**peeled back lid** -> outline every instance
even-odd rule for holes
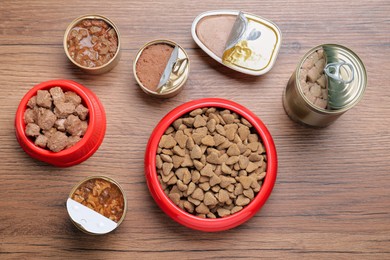
[[[192,25],[192,35],[194,40],[207,54],[220,63],[230,68],[243,73],[251,75],[262,75],[269,71],[274,65],[281,43],[281,33],[277,25],[270,21],[258,16],[244,12],[227,10],[220,10],[216,11],[210,11],[203,13],[196,17]]]

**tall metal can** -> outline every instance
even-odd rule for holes
[[[286,112],[292,120],[308,126],[319,127],[324,127],[331,124],[344,113],[356,105],[362,98],[367,85],[367,74],[363,63],[359,57],[351,50],[343,46],[335,44],[324,44],[315,47],[305,54],[299,63],[296,69],[290,78],[283,94],[283,105]],[[326,86],[323,90],[323,106],[318,106],[313,97],[309,92],[308,88],[305,84],[306,75],[307,71],[304,70],[306,61],[310,58],[312,54],[320,50],[323,54],[325,62],[323,62],[324,68],[324,78]]]

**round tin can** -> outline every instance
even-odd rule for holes
[[[117,26],[108,18],[104,16],[95,14],[93,15],[84,15],[77,18],[70,23],[67,28],[64,35],[63,44],[64,50],[69,60],[75,65],[85,72],[91,74],[102,74],[111,70],[117,65],[120,59],[121,53],[121,39],[119,31]],[[79,22],[86,19],[90,19],[101,20],[105,22],[114,29],[116,33],[118,41],[117,45],[117,50],[114,56],[110,61],[98,67],[85,67],[73,60],[69,53],[67,40],[70,32]]]
[[[111,178],[104,176],[90,176],[80,182],[73,187],[66,202],[67,210],[72,222],[77,228],[85,233],[93,235],[100,235],[108,233],[116,229],[123,221],[125,217],[127,210],[127,202],[125,194],[118,182]],[[72,199],[75,193],[82,185],[88,181],[93,180],[100,180],[98,179],[105,181],[109,183],[119,190],[121,195],[123,198],[123,213],[117,222],[116,222],[86,206]]]
[[[188,78],[189,73],[190,63],[189,57],[185,50],[180,45],[173,41],[164,39],[160,39],[158,40],[154,40],[145,44],[144,46],[140,48],[133,62],[133,73],[136,80],[138,84],[145,93],[152,96],[160,98],[170,98],[178,94],[182,89]],[[171,85],[168,89],[164,91],[158,92],[153,91],[144,86],[144,85],[140,80],[137,74],[136,67],[137,69],[137,63],[143,51],[149,46],[153,45],[155,44],[165,44],[169,45],[173,47],[178,47],[178,61],[186,61],[181,63],[185,66],[181,69],[182,73],[177,77],[171,81]]]
[[[307,126],[320,127],[324,127],[331,124],[344,113],[356,105],[362,99],[367,83],[367,74],[363,63],[359,57],[351,50],[343,46],[335,44],[324,44],[315,47],[305,54],[299,63],[296,69],[290,78],[283,94],[283,105],[287,114],[292,120]],[[345,62],[353,71],[351,81],[346,84],[343,91],[331,93],[330,85],[332,80],[327,77],[328,91],[328,97],[336,103],[337,101],[337,106],[330,104],[329,101],[326,109],[315,106],[306,96],[303,91],[299,80],[301,67],[306,59],[313,53],[322,48],[326,57],[326,63],[335,62]],[[340,68],[340,74],[350,76],[352,72],[348,69]]]

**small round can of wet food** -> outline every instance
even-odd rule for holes
[[[178,94],[182,89],[188,77],[189,71],[189,58],[187,53],[181,46],[174,42],[169,40],[155,40],[145,44],[138,52],[133,63],[133,71],[136,81],[144,92],[152,96],[163,98],[169,98]]]
[[[108,18],[100,15],[84,15],[73,20],[69,25],[65,32],[63,42],[64,49],[67,56],[71,62],[84,71],[91,74],[101,74],[109,71],[115,67],[119,62],[121,53],[120,48],[121,47],[119,30],[115,24]]]
[[[283,105],[286,112],[292,120],[309,126],[320,127],[325,127],[332,123],[344,113],[356,105],[362,99],[367,83],[367,74],[363,63],[359,57],[352,51],[344,46],[333,44],[325,44],[315,47],[305,54],[289,80],[283,95]]]
[[[87,234],[98,235],[109,233],[115,229],[121,224],[125,217],[127,209],[127,203],[124,191],[116,181],[106,176],[93,176],[85,179],[73,187],[72,191],[70,193],[66,204],[68,213],[74,225],[79,229]]]

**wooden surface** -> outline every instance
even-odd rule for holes
[[[2,0],[0,4],[0,80],[0,259],[62,258],[81,257],[88,259],[186,259],[269,258],[292,259],[390,259],[390,96],[389,92],[390,72],[390,1],[378,1],[227,1],[114,1],[24,1]],[[146,143],[154,127],[164,115],[179,104],[204,97],[219,97],[233,100],[249,108],[266,124],[276,143],[279,162],[278,176],[273,192],[264,207],[251,220],[232,230],[220,233],[204,233],[190,230],[174,222],[161,211],[152,199],[146,186],[143,169],[143,161]],[[23,95],[38,82],[61,78],[74,80],[88,87],[97,94],[105,107],[107,118],[107,131],[103,144],[90,159],[79,165],[65,169],[53,167],[30,158],[19,146],[15,137],[13,124],[15,111]],[[284,88],[298,61],[310,48],[323,43],[336,43],[347,46],[356,52],[365,63],[368,76],[368,88],[362,101],[327,129],[306,128],[291,121],[284,112],[281,101]],[[241,74],[220,66],[195,45],[190,34],[191,21],[201,12],[215,9],[239,9],[263,16],[278,24],[283,34],[282,46],[274,68],[264,76],[254,77]],[[71,187],[85,177],[100,174],[111,176],[121,183],[126,192],[129,207],[125,221],[115,232],[104,236],[88,236],[76,229],[68,218],[65,202]],[[95,76],[85,75],[68,62],[62,46],[63,34],[67,26],[74,18],[87,13],[98,13],[110,17],[120,29],[123,44],[122,57],[117,67],[107,74]],[[177,96],[168,100],[158,100],[145,95],[136,84],[132,71],[132,61],[138,49],[145,43],[156,38],[166,38],[176,41],[186,49],[191,59],[190,77],[183,91]]]

